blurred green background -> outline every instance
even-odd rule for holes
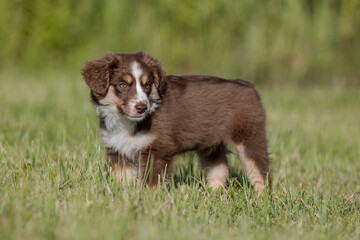
[[[237,1],[215,0],[210,1],[196,0],[123,1],[107,0],[31,0],[0,0],[0,66],[2,72],[21,72],[36,74],[51,71],[79,74],[84,62],[98,57],[107,51],[128,52],[144,50],[162,62],[169,74],[204,74],[221,76],[227,78],[240,78],[260,84],[281,84],[300,85],[307,84],[360,86],[360,0],[283,0],[265,1],[245,0]]]
[[[277,0],[269,1],[247,0],[181,0],[137,1],[123,0],[0,0],[0,239],[87,239],[157,239],[187,240],[252,239],[360,239],[360,15],[360,0]],[[273,178],[273,191],[259,199],[241,178],[241,165],[235,155],[229,154],[232,169],[231,184],[225,191],[210,191],[198,164],[192,155],[180,156],[173,175],[174,185],[156,190],[155,194],[144,194],[143,189],[134,186],[124,187],[104,175],[105,154],[99,135],[98,118],[89,98],[89,89],[81,78],[80,72],[86,60],[97,58],[107,51],[122,52],[133,52],[143,50],[161,61],[168,74],[205,74],[231,78],[240,78],[254,83],[262,98],[267,115],[267,133]]]

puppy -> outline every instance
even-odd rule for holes
[[[226,156],[228,145],[232,146],[241,160],[244,169],[248,178],[259,195],[263,190],[266,178],[270,181],[269,162],[265,129],[265,113],[258,93],[250,83],[240,80],[227,80],[210,76],[178,76],[166,75],[159,62],[143,52],[132,54],[107,53],[104,57],[86,63],[82,73],[84,79],[91,91],[91,97],[100,120],[100,131],[102,140],[106,150],[107,160],[113,174],[119,181],[130,181],[138,176],[151,187],[168,180],[174,165],[174,156],[187,151],[197,151],[201,164],[206,173],[208,184],[215,189],[225,184],[229,173],[229,166]]]

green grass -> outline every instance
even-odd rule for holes
[[[153,193],[145,193],[144,189],[134,186],[123,187],[112,180],[104,177],[104,152],[99,138],[96,113],[89,101],[88,89],[78,76],[49,75],[37,78],[23,75],[13,75],[1,74],[0,86],[0,239],[201,239],[305,239],[355,239],[360,237],[360,95],[359,89],[323,88],[310,89],[282,88],[259,88],[267,111],[267,132],[271,154],[274,184],[272,192],[258,199],[253,189],[241,180],[241,165],[233,154],[229,155],[233,171],[229,188],[212,192],[206,185],[195,156],[188,154],[178,158],[172,185],[158,189]]]

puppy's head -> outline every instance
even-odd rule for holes
[[[82,71],[83,78],[91,90],[92,98],[96,104],[106,106],[116,107],[117,111],[125,116],[129,119],[135,121],[139,121],[143,119],[150,113],[155,110],[161,100],[165,90],[165,82],[164,80],[165,74],[159,62],[143,52],[139,52],[134,54],[124,54],[108,53],[103,57],[86,63]]]

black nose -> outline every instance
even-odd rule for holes
[[[135,106],[136,111],[140,114],[144,113],[147,109],[147,105],[143,103],[137,103]]]

